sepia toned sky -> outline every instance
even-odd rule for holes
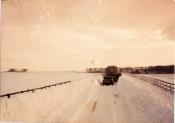
[[[120,67],[133,66],[163,65],[174,64],[175,42],[175,1],[171,0],[4,0],[1,2],[2,6],[2,14],[1,19],[2,23],[1,36],[1,69],[6,70],[10,68],[21,68],[25,67],[32,71],[48,71],[71,70],[82,70],[88,67],[105,67],[108,65],[115,65]]]

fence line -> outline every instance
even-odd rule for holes
[[[49,85],[45,86],[47,85],[41,87],[30,89],[20,91],[6,94],[0,95],[0,97],[6,97],[10,98],[11,95],[14,95],[27,92],[33,92],[34,94],[34,91],[42,89],[50,88],[50,87],[59,85],[66,84],[71,82],[73,81],[64,81],[66,82],[61,82],[54,84]]]
[[[166,90],[167,91],[174,92],[174,83],[167,82],[159,79],[148,77],[142,75],[128,74],[129,75],[138,79],[143,80],[152,84],[160,87]]]

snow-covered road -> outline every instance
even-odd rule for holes
[[[83,79],[76,80],[69,84],[55,87],[44,90],[38,91],[34,93],[29,93],[12,96],[10,99],[4,98],[1,99],[1,114],[0,121],[12,121],[25,122],[48,123],[173,123],[173,97],[174,97],[171,93],[167,92],[160,88],[152,85],[143,81],[133,78],[124,74],[120,77],[117,85],[111,86],[101,86],[100,83],[102,80],[102,75],[95,74],[87,77],[87,76]]]

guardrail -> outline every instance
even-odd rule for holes
[[[6,97],[10,98],[10,96],[22,93],[28,92],[32,92],[35,93],[33,92],[37,90],[49,88],[55,86],[65,84],[72,82],[73,81],[64,81],[66,82],[61,82],[54,84],[49,85],[36,88],[24,90],[16,92],[6,94],[0,95],[0,97]]]
[[[148,77],[142,75],[128,74],[129,75],[133,77],[138,78],[138,79],[146,81],[152,84],[160,87],[166,90],[167,91],[174,92],[174,83],[167,82],[159,79]]]

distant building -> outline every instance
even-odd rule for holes
[[[17,69],[12,68],[7,71],[8,72],[17,72]]]
[[[22,69],[21,69],[17,72],[27,72],[29,70],[25,68]]]

